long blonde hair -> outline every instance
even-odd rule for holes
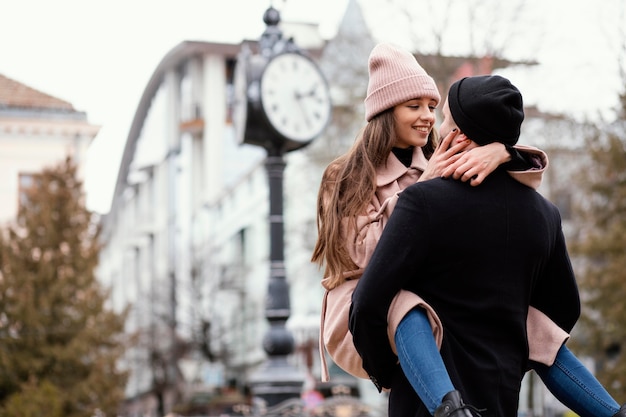
[[[346,272],[357,269],[347,251],[341,226],[343,220],[348,219],[348,227],[356,228],[356,219],[365,209],[376,191],[376,169],[386,163],[388,156],[397,140],[393,107],[374,117],[359,134],[350,150],[330,163],[323,174],[317,200],[317,222],[318,238],[312,256],[311,261],[325,267],[324,277],[329,278],[328,287],[333,288],[341,283]],[[426,159],[431,157],[438,142],[438,136],[434,128],[429,135],[427,143],[422,149]]]

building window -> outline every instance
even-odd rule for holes
[[[234,75],[236,63],[236,59],[228,59],[226,62],[226,79],[227,83],[226,87],[227,111],[226,119],[227,124],[231,124],[233,122],[232,118],[233,114],[233,109],[235,97],[234,96]]]
[[[237,241],[239,256],[239,261],[240,265],[245,266],[247,262],[246,246],[246,229],[242,227],[238,233]]]
[[[38,179],[39,181],[40,174],[26,173],[19,173],[18,182],[18,204],[20,208],[29,204],[29,195],[37,185]]]

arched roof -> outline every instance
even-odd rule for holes
[[[228,44],[197,41],[184,41],[175,47],[167,53],[156,68],[148,82],[140,100],[131,124],[123,152],[113,195],[113,207],[115,200],[119,198],[125,189],[131,163],[133,159],[137,143],[152,102],[160,87],[165,75],[171,70],[179,67],[190,58],[207,54],[215,54],[230,57],[235,57],[241,48],[241,44]]]

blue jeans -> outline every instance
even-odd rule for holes
[[[440,405],[443,398],[448,392],[453,391],[454,387],[449,377],[447,370],[439,352],[432,333],[432,328],[424,310],[420,308],[412,309],[403,319],[398,326],[394,337],[397,349],[400,364],[408,380],[430,413],[434,415],[435,409]]]
[[[563,404],[582,417],[610,417],[619,411],[620,406],[610,395],[599,382],[564,344],[560,349],[553,365],[549,367],[542,364],[535,365],[534,369],[551,393]]]
[[[401,321],[395,333],[395,340],[400,364],[407,378],[422,401],[432,415],[445,394],[455,389],[450,379],[433,337],[431,327],[424,309],[413,309]],[[534,369],[551,393],[561,402],[581,417],[610,417],[619,411],[620,406],[570,350],[564,344],[560,349],[553,365],[549,367],[542,364],[535,364]]]

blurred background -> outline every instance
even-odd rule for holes
[[[268,414],[254,402],[250,382],[267,359],[262,340],[269,327],[264,310],[268,289],[269,252],[269,189],[263,148],[237,142],[232,116],[235,104],[234,75],[242,47],[255,48],[266,27],[262,17],[270,6],[280,11],[280,30],[316,61],[328,82],[333,103],[332,119],[324,133],[307,146],[285,154],[284,196],[285,268],[291,303],[287,328],[296,342],[288,361],[302,381],[295,414],[385,415],[385,395],[377,393],[370,381],[353,378],[331,363],[331,382],[321,382],[318,339],[322,295],[321,272],[309,262],[316,236],[315,216],[316,194],[323,168],[350,146],[364,121],[362,104],[367,84],[367,57],[377,42],[392,42],[411,50],[444,94],[451,83],[462,76],[495,73],[510,79],[523,93],[527,115],[520,143],[541,147],[551,160],[540,191],[559,206],[583,297],[583,316],[572,337],[571,346],[621,403],[626,399],[626,338],[624,233],[626,228],[626,119],[626,3],[622,0],[606,0],[601,5],[563,0],[437,0],[228,0],[127,1],[27,0],[5,4],[0,34],[0,187],[3,234],[0,280],[4,303],[0,306],[0,340],[10,340],[14,347],[0,350],[0,411],[18,413],[26,407],[60,410],[58,415],[71,415],[67,403],[78,402],[76,415],[163,416],[172,412],[181,415]],[[46,272],[61,282],[61,277],[41,266],[56,262],[41,247],[64,245],[28,240],[29,231],[62,228],[57,216],[42,217],[49,201],[73,201],[66,195],[59,197],[50,182],[79,191],[78,210],[63,213],[76,220],[88,212],[89,222],[73,222],[59,230],[79,237],[66,261],[91,258],[90,264],[72,264],[73,275],[92,278],[100,310],[113,314],[108,321],[86,304],[77,314],[86,320],[77,332],[85,346],[97,346],[111,362],[90,378],[77,377],[64,395],[61,375],[77,374],[76,365],[58,358],[79,355],[67,348],[71,341],[52,340],[47,320],[69,304],[82,302],[79,280],[70,281],[53,301],[38,298],[39,307],[21,316],[1,313],[24,302],[10,295],[40,285]],[[520,416],[571,416],[529,372],[520,398]],[[42,338],[23,345],[33,332],[20,333],[27,315]],[[57,349],[52,362],[38,349],[49,344]],[[88,328],[104,329],[97,345]],[[56,320],[62,334],[70,327],[62,320]],[[86,242],[97,242],[88,253],[82,252]]]

